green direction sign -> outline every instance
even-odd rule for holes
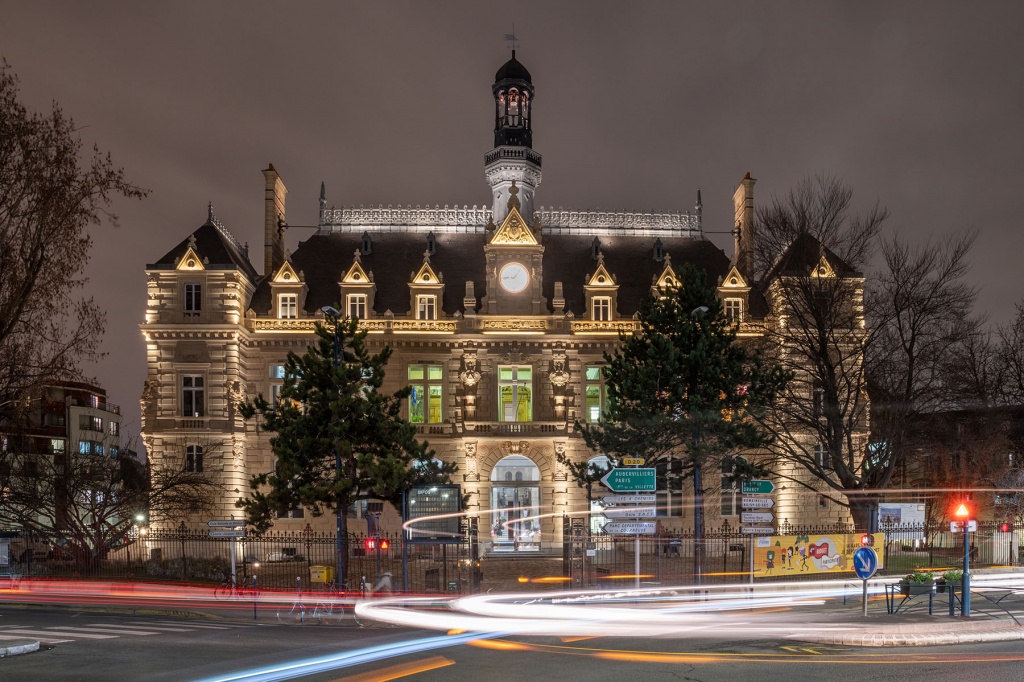
[[[756,479],[755,480],[745,481],[741,482],[741,494],[771,494],[775,489],[774,485],[770,480]]]
[[[654,468],[617,468],[611,470],[601,479],[601,483],[614,492],[625,492],[656,491],[656,474]]]

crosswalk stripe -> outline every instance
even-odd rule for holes
[[[138,621],[139,624],[149,627],[159,626],[168,628],[195,629],[228,630],[243,627],[253,627],[247,624],[231,625],[218,625],[196,624],[192,623],[184,624],[178,624],[162,622],[144,621]]]
[[[48,643],[64,643],[71,642],[74,640],[66,639],[59,639],[41,638],[37,637],[36,639],[39,639]],[[0,640],[24,640],[27,639],[23,636],[12,636],[0,635]]]
[[[229,630],[233,628],[220,626],[216,627],[193,625],[180,625],[168,624],[146,623],[137,623],[143,628],[162,629],[170,631],[184,631],[207,630]]]
[[[6,629],[1,632],[6,635],[11,634],[28,635],[40,639],[49,639],[53,637],[96,639],[108,639],[117,638],[118,635],[111,634],[107,635],[96,633],[82,633],[69,630],[58,631],[46,630],[22,629]]]
[[[132,629],[124,629],[116,626],[98,625],[84,625],[82,626],[75,626],[74,631],[82,631],[115,634],[128,635],[149,636],[153,635],[166,634],[162,632],[150,630]]]

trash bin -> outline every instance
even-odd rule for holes
[[[333,581],[334,567],[324,566],[311,566],[309,570],[310,571],[310,575],[309,579],[311,584],[323,584]]]

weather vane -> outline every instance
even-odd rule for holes
[[[514,53],[517,46],[518,39],[515,33],[514,24],[513,21],[512,33],[504,35],[504,40],[511,43],[511,48]]]

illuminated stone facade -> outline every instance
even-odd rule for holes
[[[232,514],[250,476],[273,467],[267,434],[237,414],[237,401],[260,394],[273,398],[288,351],[303,352],[325,305],[360,318],[373,347],[392,347],[384,389],[415,386],[407,414],[440,458],[458,464],[456,479],[470,495],[469,508],[495,512],[481,520],[481,535],[496,552],[560,548],[562,513],[585,511],[586,497],[555,458],[562,451],[577,462],[591,457],[573,424],[597,419],[605,397],[599,368],[621,333],[631,333],[641,299],[674,276],[674,268],[689,262],[706,271],[739,324],[741,337],[757,337],[773,320],[765,289],[746,280],[748,239],[732,260],[703,236],[700,195],[693,210],[674,213],[589,212],[532,207],[541,179],[541,156],[532,149],[533,88],[528,71],[513,57],[495,76],[495,148],[485,156],[485,176],[492,188],[491,208],[328,208],[325,188],[321,187],[319,230],[290,253],[285,248],[287,189],[273,165],[265,170],[265,239],[263,275],[256,273],[248,254],[210,212],[207,222],[147,270],[149,298],[144,325],[149,373],[142,401],[145,442],[150,458],[169,457],[190,442],[205,447],[204,470],[218,477],[228,490],[220,514]],[[847,520],[842,508],[821,509],[813,498],[779,492],[779,504],[791,522]],[[689,527],[691,492],[661,494],[667,527]],[[746,176],[736,193],[736,233],[749,233],[753,214],[753,180]],[[508,507],[525,507],[548,516],[513,535],[493,525],[509,517]],[[281,529],[332,528],[333,518],[280,518]],[[708,494],[709,528],[723,521],[717,495]],[[725,519],[738,526],[738,499]],[[384,528],[397,529],[395,518],[385,517]]]

